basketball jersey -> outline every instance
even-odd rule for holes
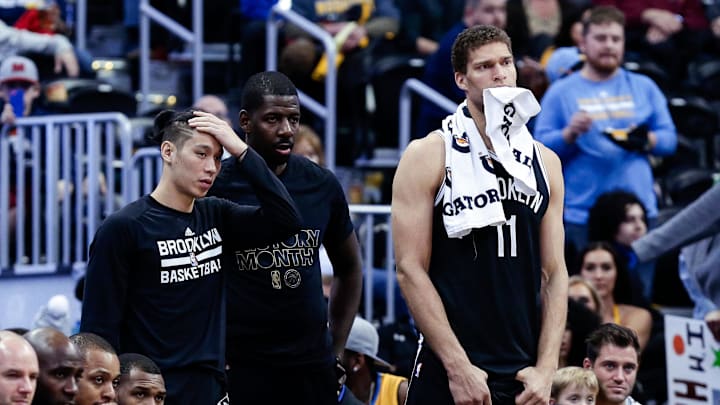
[[[451,327],[473,364],[485,370],[492,377],[513,376],[518,370],[536,363],[541,316],[540,287],[541,279],[540,224],[549,203],[549,182],[536,144],[534,150],[533,169],[537,182],[537,195],[529,196],[514,189],[512,176],[496,161],[492,162],[498,182],[498,189],[506,218],[506,224],[475,229],[463,238],[448,238],[443,222],[442,198],[445,181],[438,192],[433,215],[432,248],[429,275],[443,302]]]

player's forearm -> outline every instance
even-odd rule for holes
[[[458,364],[469,363],[469,358],[452,330],[440,296],[425,271],[421,269],[409,270],[404,270],[404,266],[398,263],[398,282],[408,307],[417,327],[435,354],[442,362],[446,370],[458,369]]]
[[[536,366],[543,369],[554,370],[557,368],[560,348],[562,337],[566,326],[567,308],[567,292],[568,278],[566,268],[563,266],[551,272],[547,279],[543,281],[541,288],[542,302],[542,322],[540,336],[538,346],[538,357]]]
[[[360,263],[358,260],[357,263],[352,265],[346,273],[335,277],[333,283],[330,295],[329,312],[329,326],[333,341],[333,349],[336,356],[343,354],[345,344],[354,318],[358,311],[362,287],[362,273]]]

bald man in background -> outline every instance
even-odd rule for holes
[[[24,403],[29,404],[32,402],[35,392],[39,371],[38,360],[34,350],[31,346],[22,336],[10,331],[0,331],[0,405],[20,404]]]
[[[27,332],[24,336],[36,352],[39,365],[39,373],[36,394],[32,405],[52,405],[64,403],[74,403],[78,388],[78,381],[81,377],[83,372],[83,362],[80,353],[67,336],[55,329],[49,328],[39,328]]]

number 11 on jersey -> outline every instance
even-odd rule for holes
[[[498,257],[505,257],[507,253],[509,257],[517,257],[517,250],[516,227],[516,216],[512,215],[509,220],[506,221],[505,224],[496,226],[498,239]],[[510,252],[506,252],[505,242],[504,231],[505,226],[509,228],[510,235],[510,244],[509,251]]]

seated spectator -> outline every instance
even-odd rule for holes
[[[590,4],[563,11],[563,21],[560,30],[554,39],[553,44],[545,49],[540,59],[540,63],[544,68],[550,84],[557,80],[566,76],[580,69],[584,62],[584,56],[580,51],[579,47],[582,40],[582,35],[583,25],[582,20],[589,15]]]
[[[687,65],[688,61],[695,59],[703,50],[710,36],[709,26],[703,6],[703,0],[666,1],[644,0],[627,1],[623,0],[594,0],[595,5],[615,6],[623,12],[627,19],[626,31],[628,50],[638,53],[643,58],[649,58],[663,66],[672,78],[672,82],[679,83],[687,76]]]
[[[590,310],[598,315],[602,315],[602,304],[597,291],[591,283],[577,274],[570,277],[569,280],[568,297],[572,300],[583,305]]]
[[[35,52],[54,56],[54,73],[59,74],[64,70],[68,77],[77,77],[79,73],[79,65],[72,45],[66,37],[58,34],[54,35],[41,34],[9,27],[4,22],[0,21],[0,60],[4,60],[10,56],[20,53]]]
[[[143,355],[135,353],[124,353],[119,356],[120,366],[120,375],[116,389],[118,405],[163,405],[166,397],[166,390],[164,380],[159,367],[149,358]]]
[[[71,342],[75,345],[83,359],[83,373],[78,382],[78,391],[75,399],[76,405],[93,405],[114,403],[116,397],[115,386],[120,375],[120,366],[117,354],[111,345],[105,340],[99,336],[91,333],[79,333],[70,337]]]
[[[601,319],[599,315],[584,305],[569,298],[568,305],[568,312],[565,331],[561,345],[559,361],[559,367],[576,366],[580,367],[586,354],[586,348],[585,341],[589,334],[597,328],[601,323]]]
[[[234,126],[229,117],[228,108],[225,102],[220,97],[213,95],[203,95],[193,103],[192,109],[203,111],[213,114],[227,123],[232,127]]]
[[[594,405],[599,391],[598,380],[593,372],[579,367],[564,367],[557,370],[553,378],[551,393],[550,405]]]
[[[404,404],[407,392],[408,383],[406,378],[378,371],[392,369],[391,365],[377,356],[379,342],[379,338],[376,328],[369,322],[359,317],[355,317],[353,324],[345,346],[345,352],[342,358],[342,362],[347,374],[346,386],[351,390],[354,395],[364,403],[379,405],[393,405]]]
[[[66,403],[74,403],[78,390],[78,383],[83,373],[82,358],[78,350],[64,334],[52,328],[41,328],[32,330],[24,335],[37,354],[39,365],[39,373],[36,394],[33,404],[38,405],[48,405]]]
[[[11,56],[4,59],[0,65],[0,96],[4,102],[2,113],[0,120],[3,125],[10,125],[14,124],[16,118],[29,116],[34,112],[33,105],[34,101],[40,96],[40,87],[37,67],[33,61],[25,57],[19,56]]]
[[[640,264],[631,247],[632,243],[646,234],[648,227],[648,221],[645,208],[637,196],[633,193],[621,190],[617,190],[601,194],[590,209],[588,219],[588,240],[593,241],[607,241],[623,259],[629,271],[632,290],[632,303],[641,306],[647,306],[652,294],[654,267],[653,263]]]
[[[33,349],[27,341],[22,337],[10,331],[0,331],[0,404],[6,405],[15,404],[30,404],[33,400],[35,394],[39,372],[38,359]]]
[[[629,304],[630,296],[630,288],[628,272],[623,261],[619,259],[614,249],[606,242],[591,242],[581,253],[580,275],[594,286],[600,296],[602,312],[602,321],[614,323],[631,328],[638,336],[641,350],[645,347],[650,337],[652,327],[652,317],[650,312],[643,308]]]
[[[322,141],[315,131],[310,127],[304,124],[300,124],[296,134],[293,149],[293,153],[304,156],[315,163],[321,166],[325,166],[324,148],[323,147]]]
[[[594,7],[583,23],[583,37],[581,48],[587,59],[581,70],[553,83],[543,97],[541,104],[542,110],[537,116],[534,134],[537,140],[556,152],[561,159],[565,183],[564,219],[566,240],[579,250],[587,243],[587,222],[590,209],[600,194],[618,188],[633,192],[641,200],[651,221],[658,213],[653,174],[648,157],[670,155],[676,150],[677,136],[668,108],[667,100],[656,84],[647,77],[624,70],[621,66],[624,53],[624,15],[615,7]]]
[[[396,4],[401,14],[399,32],[396,41],[396,48],[399,52],[413,54],[423,57],[427,57],[436,52],[439,46],[439,41],[448,30],[461,19],[465,0],[452,0],[448,1],[438,0],[426,0],[422,1],[412,0],[396,0]]]
[[[607,323],[600,326],[587,340],[588,349],[587,356],[584,361],[584,368],[592,370],[597,378],[599,386],[597,405],[639,405],[631,396],[636,380],[639,364],[639,358],[640,346],[635,332],[628,328],[611,323]]]

